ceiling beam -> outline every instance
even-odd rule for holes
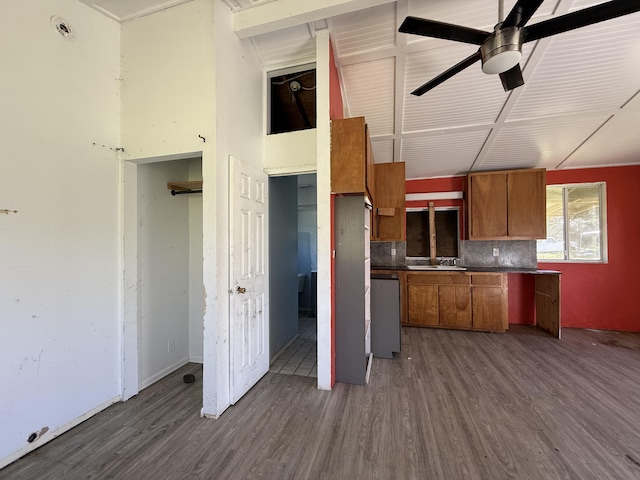
[[[401,161],[401,155],[402,141],[401,137],[403,124],[404,110],[405,82],[406,66],[406,53],[397,52],[395,56],[395,99],[394,122],[394,128],[395,138],[393,144],[393,162]],[[408,0],[398,0],[396,8],[396,45],[406,47],[407,39],[407,35],[398,35],[398,29],[400,24],[408,14]]]
[[[317,0],[312,2],[296,0],[278,0],[239,11],[233,14],[234,31],[239,38],[246,38],[332,17],[392,2],[395,0]]]

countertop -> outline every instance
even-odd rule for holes
[[[472,267],[474,266],[465,267],[465,270],[440,270],[436,269],[432,270],[423,270],[411,269],[406,266],[371,266],[371,270],[386,271],[405,271],[419,273],[439,273],[462,272],[477,272],[510,273],[533,274],[561,274],[561,271],[550,270],[546,270],[534,268],[504,267]]]

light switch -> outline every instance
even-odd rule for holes
[[[494,257],[498,257],[499,255],[499,248],[495,247],[493,249],[493,255]]]

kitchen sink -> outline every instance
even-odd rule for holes
[[[409,270],[421,270],[425,271],[436,270],[449,270],[447,271],[455,270],[459,270],[463,271],[467,269],[465,267],[449,265],[409,265],[405,267]]]

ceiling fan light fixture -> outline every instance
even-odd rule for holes
[[[480,50],[482,58],[482,69],[484,73],[491,74],[500,74],[510,69],[519,63],[522,57],[521,48],[521,29],[513,27],[511,28],[500,29],[498,25],[494,34],[488,38],[481,46]]]

